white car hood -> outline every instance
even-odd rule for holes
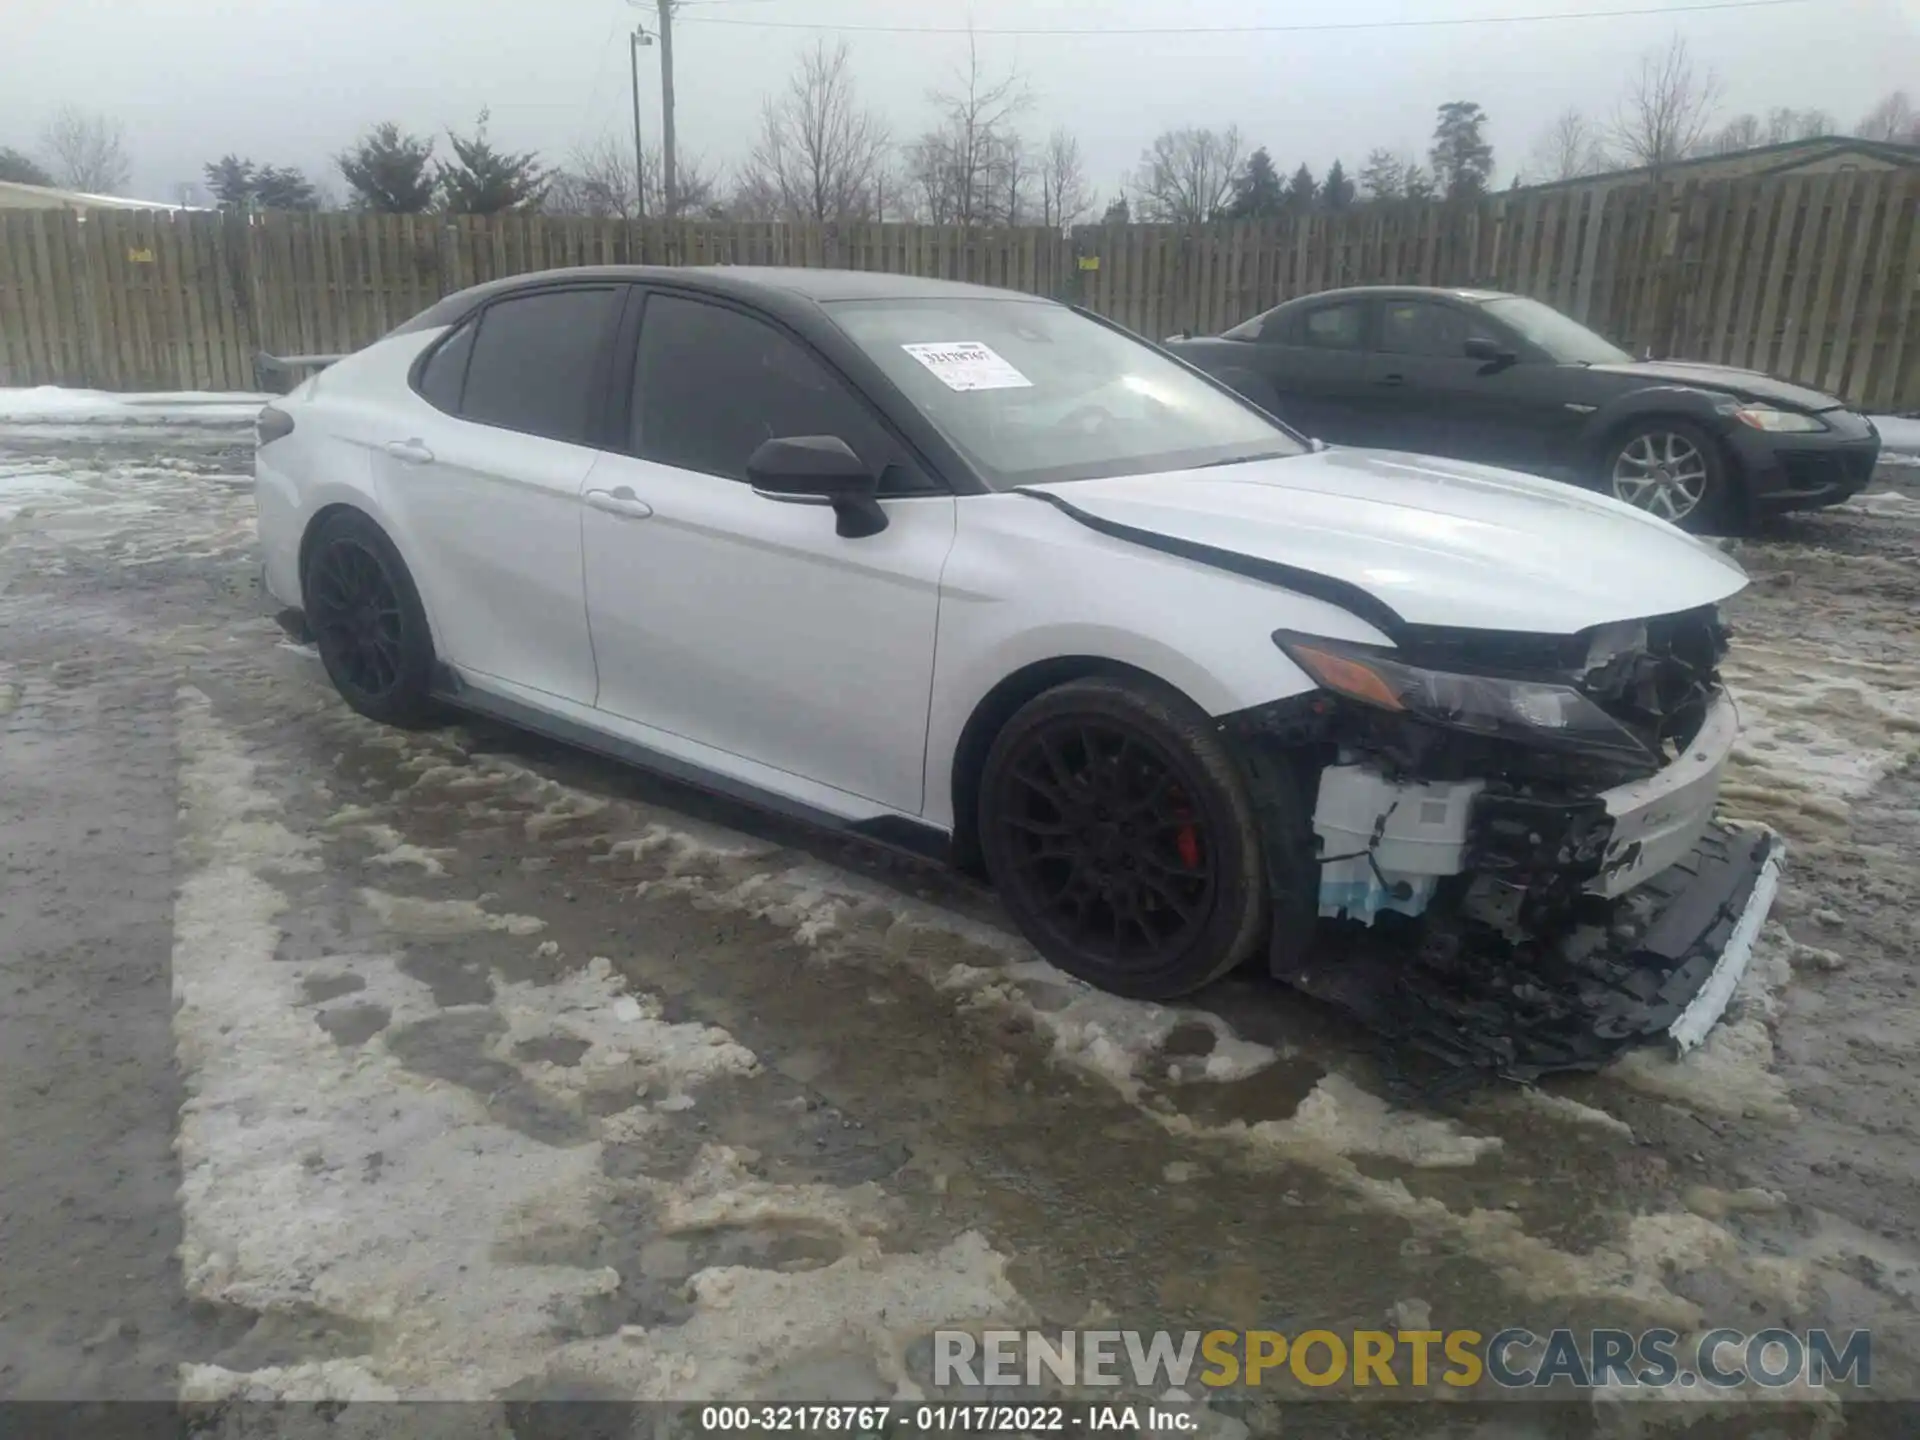
[[[1205,469],[1028,486],[1093,520],[1311,573],[1365,591],[1407,623],[1566,635],[1607,622],[1673,613],[1724,599],[1747,584],[1745,572],[1721,550],[1627,505],[1556,482],[1468,462],[1369,450],[1337,450]]]

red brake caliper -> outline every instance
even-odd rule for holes
[[[1190,809],[1184,804],[1177,804],[1175,816],[1179,826],[1175,835],[1177,851],[1184,866],[1190,870],[1199,868],[1201,861],[1199,833]]]

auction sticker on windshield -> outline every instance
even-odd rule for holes
[[[952,390],[965,391],[1031,387],[1033,382],[990,347],[977,341],[906,343],[901,347]]]

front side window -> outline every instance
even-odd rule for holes
[[[1632,356],[1564,314],[1537,301],[1520,297],[1499,297],[1482,302],[1480,308],[1490,318],[1506,325],[1559,364],[1610,364],[1631,363]]]
[[[1307,312],[1302,322],[1301,331],[1303,342],[1311,348],[1338,350],[1359,350],[1363,341],[1365,312],[1364,303],[1354,303],[1324,306]]]
[[[480,317],[460,404],[460,415],[468,420],[578,444],[590,444],[596,379],[608,329],[617,314],[620,291],[610,287],[561,289],[505,298],[489,304]]]
[[[1382,314],[1381,351],[1395,354],[1462,359],[1470,328],[1467,317],[1452,307],[1428,301],[1387,301]]]
[[[825,307],[834,321],[993,487],[1174,470],[1302,453],[1302,443],[1249,405],[1137,340],[1056,303],[1022,298],[937,297],[828,302]]]
[[[748,460],[762,443],[775,437],[837,435],[883,480],[882,490],[915,488],[893,462],[898,447],[843,382],[802,346],[770,324],[731,308],[658,293],[646,300],[634,381],[630,444],[633,453],[666,465],[745,482]]]

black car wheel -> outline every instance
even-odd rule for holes
[[[437,711],[431,697],[434,654],[425,612],[409,572],[391,541],[374,522],[358,512],[344,511],[326,520],[308,548],[302,577],[307,620],[326,671],[340,694],[356,712],[382,723],[411,727],[431,723]]]
[[[1660,418],[1641,422],[1619,436],[1608,449],[1604,472],[1609,491],[1616,498],[1688,530],[1708,529],[1726,519],[1726,465],[1718,444],[1698,427],[1681,420]]]
[[[1195,990],[1248,958],[1266,930],[1268,907],[1258,826],[1241,774],[1205,715],[1174,693],[1144,681],[1105,678],[1070,682],[1029,701],[1000,731],[987,757],[980,793],[980,833],[987,867],[1009,912],[1046,959],[1099,988],[1135,998],[1168,999]]]

